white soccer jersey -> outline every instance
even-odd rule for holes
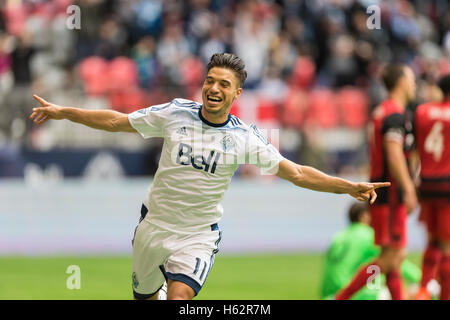
[[[159,137],[165,138],[158,169],[156,173],[147,198],[144,203],[149,209],[145,219],[161,228],[179,233],[192,233],[201,228],[218,222],[222,216],[223,210],[220,203],[232,177],[240,164],[248,163],[255,164],[265,172],[275,174],[278,170],[278,163],[284,159],[277,150],[262,135],[255,125],[249,126],[233,115],[229,115],[228,120],[222,124],[209,123],[201,114],[201,104],[186,99],[175,99],[168,103],[145,108],[129,114],[129,122],[144,138]]]

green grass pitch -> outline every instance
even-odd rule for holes
[[[131,282],[131,257],[0,257],[0,300],[10,299],[41,300],[53,299],[60,300],[85,299],[132,299]],[[277,300],[318,299],[323,257],[323,254],[294,254],[252,255],[232,256],[218,254],[215,259],[215,263],[210,273],[205,285],[196,298],[200,300],[213,300],[242,299],[257,300],[273,299]],[[70,265],[79,265],[81,272],[81,288],[69,290],[66,286],[67,279],[70,275],[65,272]],[[409,255],[411,260],[419,265],[420,259],[420,254]]]

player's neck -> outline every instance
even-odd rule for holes
[[[201,114],[204,119],[210,123],[219,125],[224,123],[227,122],[228,118],[228,113],[221,115],[216,115],[209,113],[204,108],[201,109]]]
[[[398,91],[394,91],[389,94],[389,99],[393,100],[397,105],[403,109],[405,109],[406,106],[408,102],[407,99],[403,93]]]

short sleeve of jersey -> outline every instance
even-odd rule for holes
[[[247,163],[254,164],[261,169],[263,174],[276,174],[278,171],[278,165],[284,158],[275,147],[271,144],[269,142],[256,126],[252,124],[250,125],[249,140],[249,145],[247,157]]]
[[[382,133],[385,139],[392,140],[403,141],[405,134],[405,118],[403,114],[397,113],[393,113],[385,118],[382,125]]]
[[[161,104],[138,110],[128,115],[129,121],[132,127],[138,131],[145,139],[153,137],[163,137],[164,133],[164,125],[170,113],[170,107],[171,103],[167,103],[165,104]]]

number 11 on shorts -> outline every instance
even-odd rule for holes
[[[195,268],[193,274],[196,275],[197,275],[198,272],[202,261],[201,260],[201,259],[197,257],[196,259],[196,263]],[[205,262],[203,262],[203,267],[201,273],[199,277],[199,280],[202,280],[207,266],[207,263]]]

